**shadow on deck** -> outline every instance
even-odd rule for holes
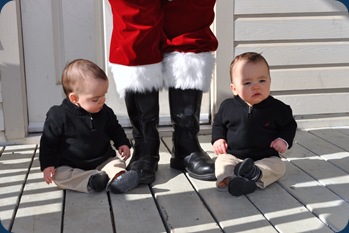
[[[103,193],[86,194],[60,190],[52,185],[47,185],[43,180],[38,161],[38,143],[3,146],[0,159],[0,219],[5,229],[15,233],[46,232],[78,233],[135,232],[155,233],[160,232],[241,232],[266,233],[279,232],[283,233],[338,232],[349,232],[346,227],[349,217],[349,129],[323,129],[297,132],[294,146],[283,157],[287,166],[287,173],[280,181],[263,190],[258,190],[250,195],[235,197],[226,192],[218,192],[215,187],[215,182],[207,182],[193,179],[182,172],[174,170],[169,167],[171,140],[168,134],[162,137],[159,168],[156,181],[149,186],[143,185],[125,195],[118,195]],[[199,139],[204,150],[214,157],[209,135],[200,135]],[[0,227],[1,233],[6,231]]]

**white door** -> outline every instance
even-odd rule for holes
[[[29,132],[40,132],[42,129],[46,113],[52,105],[60,104],[64,96],[60,82],[61,74],[63,68],[66,63],[77,58],[84,58],[93,61],[106,70],[110,80],[110,87],[107,96],[107,104],[113,108],[123,126],[130,126],[124,102],[116,93],[114,83],[107,65],[109,43],[112,26],[111,12],[109,4],[107,0],[100,1],[92,0],[54,0],[50,1],[44,0],[26,0],[21,2],[25,67],[28,105]],[[170,124],[167,92],[163,91],[160,95],[160,125],[166,125]],[[209,119],[209,94],[204,94],[201,116],[201,122],[207,123]]]

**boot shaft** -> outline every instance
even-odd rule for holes
[[[153,92],[140,93],[126,92],[125,97],[125,101],[130,121],[133,127],[132,131],[134,142],[134,151],[132,160],[138,159],[141,157],[155,158],[157,161],[159,157],[159,152],[160,140],[158,131],[159,117],[159,95],[158,91],[151,91]]]
[[[171,117],[171,120],[174,130],[172,137],[173,145],[172,152],[172,156],[177,158],[182,159],[193,152],[198,152],[202,151],[197,137],[199,132],[199,124],[201,105],[202,95],[202,91],[190,89],[189,90],[185,90],[170,88],[169,91],[169,101]]]
[[[132,131],[134,139],[140,139],[145,140],[150,137],[158,138],[158,130],[157,130],[159,122],[159,91],[151,91],[153,92],[140,93],[126,92],[125,97],[125,102],[127,109],[128,115],[131,123],[133,127],[133,131]]]

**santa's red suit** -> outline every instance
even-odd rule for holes
[[[182,170],[186,169],[192,177],[204,180],[214,180],[214,164],[210,157],[200,147],[197,137],[199,130],[199,122],[202,93],[209,90],[214,63],[214,58],[212,52],[216,50],[218,43],[210,28],[214,18],[214,10],[215,0],[109,0],[113,15],[113,29],[110,48],[110,63],[119,95],[124,98],[131,123],[133,127],[134,147],[134,152],[128,168],[139,172],[142,184],[154,182],[159,158],[159,149],[160,141],[157,129],[159,118],[159,90],[166,87],[169,91],[169,101],[171,120],[174,128],[173,139],[172,157],[170,163],[171,167]]]

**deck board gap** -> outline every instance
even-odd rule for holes
[[[157,210],[160,216],[162,222],[167,233],[169,233],[172,231],[169,228],[168,224],[167,223],[166,217],[164,215],[162,210],[161,209],[161,205],[157,199],[154,191],[151,185],[148,185],[149,189],[151,194]]]
[[[63,233],[64,233],[64,220],[66,209],[65,211],[66,203],[66,190],[63,190],[62,205],[61,221],[60,226],[60,232]]]
[[[192,187],[195,191],[199,198],[202,202],[203,204],[206,208],[209,213],[215,221],[218,226],[222,232],[225,232],[218,219],[214,214],[213,210],[211,210],[210,205],[206,202],[204,198],[200,193],[195,187],[195,186],[189,177],[189,176],[186,172],[185,175],[187,178]]]
[[[38,146],[36,143],[35,148],[33,154],[31,157],[30,161],[26,174],[24,178],[24,180],[21,186],[19,194],[14,208],[13,214],[11,218],[11,221],[9,225],[9,231],[11,232],[15,222],[17,213],[19,208],[24,191],[26,184],[27,183],[30,172],[31,169],[34,161],[35,155],[36,157],[36,152],[38,148]]]
[[[111,219],[110,219],[111,221],[113,233],[116,233],[116,228],[114,212],[112,207],[112,203],[110,195],[110,193],[108,190],[107,195],[108,200],[110,215]]]

